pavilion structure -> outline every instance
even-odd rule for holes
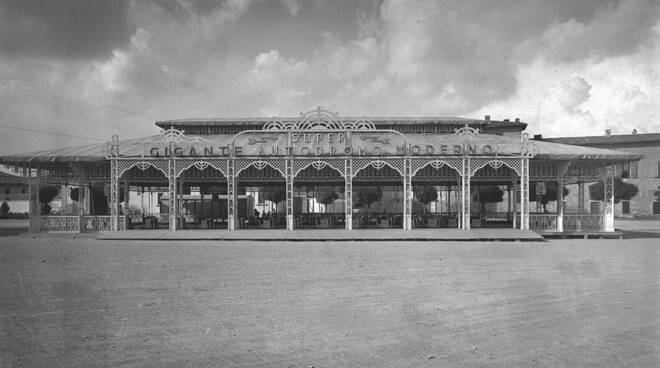
[[[413,208],[415,185],[430,185],[445,193],[446,206],[433,221],[441,232],[443,227],[455,227],[466,230],[484,224],[484,214],[474,210],[474,188],[484,184],[506,187],[508,206],[502,217],[513,228],[546,232],[614,231],[614,211],[613,180],[616,164],[641,159],[640,155],[608,150],[530,140],[524,130],[525,124],[518,122],[445,118],[343,118],[320,107],[296,118],[246,119],[197,119],[160,121],[161,134],[137,139],[121,140],[115,135],[109,143],[2,156],[0,162],[13,167],[29,179],[30,215],[30,231],[124,231],[129,225],[126,205],[122,214],[121,202],[128,203],[132,187],[161,192],[168,211],[157,219],[174,232],[187,224],[181,217],[184,196],[192,188],[220,187],[214,198],[223,198],[225,204],[221,215],[228,231],[241,228],[250,210],[239,213],[239,196],[245,197],[245,186],[271,186],[284,188],[282,226],[292,231],[301,227],[294,205],[296,185],[333,185],[341,188],[343,211],[333,214],[333,223],[349,231],[364,224],[358,221],[353,194],[364,185],[383,185],[400,194],[400,201],[392,201],[390,208],[399,208],[395,213],[383,214],[383,223],[408,231],[420,226]],[[577,213],[565,213],[563,200],[559,200],[553,213],[530,213],[530,187],[531,182],[555,182],[558,198],[562,198],[563,186],[578,183],[580,202]],[[84,210],[75,215],[41,215],[39,201],[39,186],[45,183],[79,187]],[[604,182],[605,198],[602,214],[584,212],[584,183]],[[89,203],[92,188],[102,188],[107,201],[102,210],[92,209]],[[205,217],[196,222],[208,221],[205,227],[213,227]],[[204,193],[200,190],[202,208],[205,202]]]

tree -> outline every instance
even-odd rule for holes
[[[557,201],[557,190],[556,190],[558,183],[552,182],[548,182],[546,186],[546,192],[544,195],[540,195],[537,199],[536,191],[534,186],[530,186],[529,199],[530,202],[538,202],[542,204],[545,212],[548,203],[552,201]],[[569,189],[563,186],[563,197],[566,197],[569,193]]]
[[[10,208],[7,202],[5,201],[4,200],[0,206],[0,215],[4,216],[3,217],[8,215]]]
[[[39,191],[39,201],[41,205],[41,214],[46,215],[50,214],[51,210],[50,202],[57,196],[59,192],[59,188],[56,186],[48,185],[40,188]]]
[[[627,183],[618,177],[614,177],[614,202],[618,203],[622,200],[629,200],[637,194],[639,190],[637,186],[631,183]],[[600,181],[589,186],[589,192],[591,200],[595,200],[604,201],[604,194],[603,183],[604,182]]]
[[[374,187],[370,186],[368,187],[362,187],[353,193],[354,197],[355,207],[362,207],[367,206],[370,215],[370,205],[375,202],[379,201],[382,197],[382,190],[380,186],[376,186]]]
[[[483,186],[479,187],[478,194],[478,201],[481,207],[481,213],[485,213],[485,203],[497,203],[503,201],[503,196],[504,192],[499,186],[495,185],[491,185],[489,186]]]
[[[414,198],[425,206],[422,207],[425,214],[426,207],[429,203],[437,200],[438,196],[437,189],[433,186],[420,186],[416,187],[413,187]]]
[[[285,187],[274,187],[267,191],[264,191],[262,195],[264,200],[267,200],[272,202],[275,203],[275,212],[277,212],[277,204],[285,200],[286,198],[286,191]]]
[[[336,188],[334,187],[323,187],[318,193],[318,202],[327,206],[331,204],[337,199],[339,198],[339,194]]]

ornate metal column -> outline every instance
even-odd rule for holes
[[[184,207],[184,180],[183,175],[180,175],[180,177],[178,177],[179,193],[179,197],[177,203],[177,218],[180,223],[178,226],[179,229],[183,230],[185,221],[182,216]]]
[[[471,177],[471,160],[468,158],[463,158],[462,162],[461,179],[461,201],[460,228],[464,230],[469,230],[471,225],[470,223],[471,219],[471,187],[470,183]]]
[[[557,188],[556,196],[557,200],[557,232],[563,232],[563,225],[564,203],[563,197],[564,181],[564,177],[570,165],[570,162],[563,162],[558,169],[557,182],[558,183]]]
[[[513,222],[512,226],[514,229],[517,228],[518,215],[517,211],[518,211],[517,199],[518,187],[518,181],[514,178],[510,194],[512,198],[511,198],[513,206],[512,205],[513,218]]]
[[[235,164],[233,159],[229,159],[227,167],[227,178],[228,182],[227,199],[228,221],[228,230],[235,230],[236,222],[236,199],[235,195],[236,191]]]
[[[286,216],[287,230],[291,231],[294,230],[293,207],[293,182],[294,178],[293,173],[293,164],[291,159],[287,159],[285,164],[286,196]]]
[[[28,167],[27,171],[28,179],[29,203],[29,232],[34,233],[39,232],[41,227],[41,207],[39,199],[40,177],[40,168],[34,169]]]
[[[579,184],[578,182],[578,213],[584,214],[585,210],[585,189],[584,182],[580,182]]]
[[[124,212],[123,214],[125,219],[124,226],[128,227],[128,225],[130,221],[130,201],[130,181],[129,172],[126,172],[124,176]],[[126,230],[124,229],[118,229],[121,230]]]
[[[521,158],[521,167],[520,190],[521,194],[520,203],[520,217],[521,223],[520,230],[529,230],[529,158]]]
[[[403,181],[404,201],[403,216],[404,220],[403,229],[406,230],[412,230],[412,208],[413,190],[411,182],[412,177],[411,170],[411,163],[410,159],[405,158],[404,161],[404,176]]]
[[[614,174],[616,171],[616,165],[614,164],[607,166],[607,164],[603,166],[604,182],[604,198],[605,206],[603,216],[603,230],[607,232],[614,232]]]
[[[170,158],[168,166],[168,200],[169,231],[175,231],[177,230],[176,197],[176,174],[175,161]]]
[[[344,201],[345,206],[345,230],[350,231],[352,230],[352,222],[353,204],[352,181],[353,177],[352,164],[352,159],[348,158],[345,161],[345,174],[344,178],[345,182]]]
[[[78,165],[76,168],[78,179],[78,193],[79,215],[78,219],[79,225],[79,232],[85,232],[87,225],[86,221],[85,216],[89,214],[88,209],[87,203],[88,199],[87,186],[84,167]]]
[[[110,195],[110,204],[111,226],[112,231],[119,231],[119,219],[118,182],[119,178],[118,171],[118,164],[117,160],[111,160]],[[79,193],[81,192],[79,189]]]

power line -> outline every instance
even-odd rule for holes
[[[92,140],[101,142],[105,142],[106,140],[91,137],[72,135],[61,133],[51,132],[25,128],[20,128],[12,126],[4,125],[0,124],[0,128],[12,129],[15,130],[43,134],[73,138],[77,138],[81,139]]]
[[[13,87],[0,86],[0,90],[4,90],[6,92],[14,92],[33,97],[41,98],[57,102],[84,107],[100,111],[116,113],[153,120],[159,120],[162,118],[156,116],[118,108],[96,105],[86,102],[40,92]]]

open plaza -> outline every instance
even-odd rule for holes
[[[657,367],[660,361],[660,262],[658,221],[617,222],[617,228],[627,228],[635,239],[613,240],[550,240],[542,242],[412,242],[154,241],[98,240],[89,235],[0,236],[0,366],[10,367],[466,367]]]

